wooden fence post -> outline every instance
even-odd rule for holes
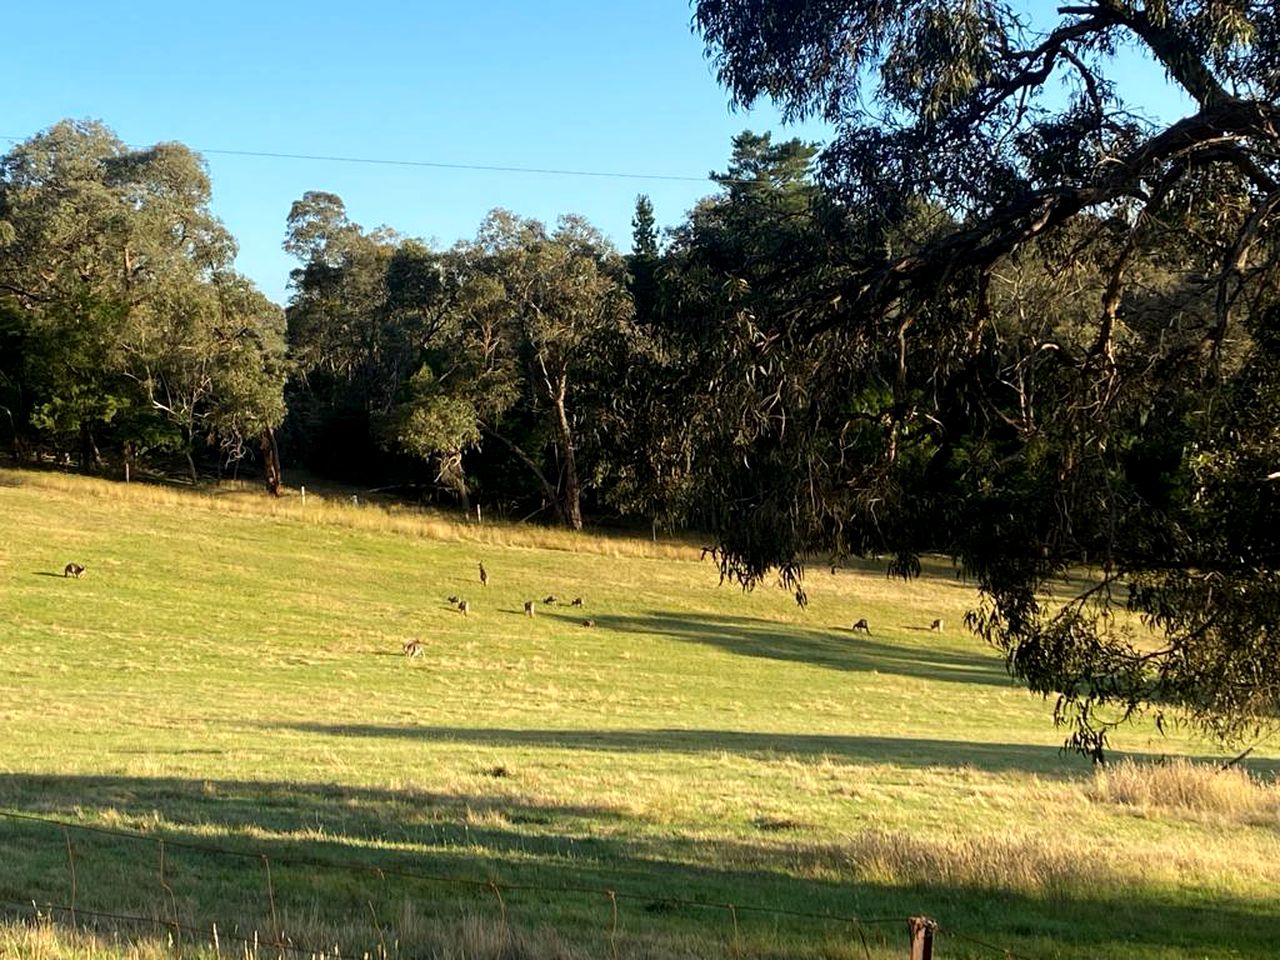
[[[936,921],[926,917],[919,916],[908,918],[908,927],[911,939],[910,950],[910,960],[932,960],[933,933],[936,927]]]

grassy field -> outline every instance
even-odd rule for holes
[[[1280,940],[1280,805],[1275,744],[1262,744],[1249,760],[1253,777],[1171,765],[1098,776],[1079,758],[1061,755],[1049,705],[1009,682],[999,657],[959,629],[974,592],[942,563],[905,585],[869,568],[811,571],[806,610],[780,590],[720,587],[714,566],[687,545],[458,522],[408,511],[240,491],[202,494],[39,473],[0,471],[0,908],[0,957],[216,955],[236,957],[283,934],[298,955],[498,957],[906,957],[905,916],[923,914],[939,921],[939,957],[1040,957],[1272,957]],[[1217,756],[1208,745],[1135,726],[1116,741],[1132,756]],[[521,604],[550,595],[584,598],[584,608],[539,603],[532,621]],[[95,912],[171,920],[169,929],[112,922]],[[132,835],[70,829],[2,814],[28,814]],[[68,560],[87,565],[83,580],[61,576]],[[452,594],[471,601],[466,618],[445,601]],[[423,641],[423,657],[401,655],[408,640]],[[871,637],[847,629],[860,616],[870,620]]]

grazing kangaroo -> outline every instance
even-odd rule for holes
[[[584,600],[580,597],[572,599],[571,606],[576,607],[582,607],[584,604]]]
[[[458,601],[457,606],[459,610],[464,616],[468,616],[470,607],[469,602],[464,599]]]
[[[524,601],[524,612],[527,617],[533,618],[535,615],[535,605],[534,601]]]
[[[932,621],[929,630],[936,632],[941,632],[944,628],[944,622],[942,618],[937,618]]]
[[[403,646],[403,652],[406,657],[413,657],[422,656],[424,652],[424,644],[418,640],[412,640],[407,642]]]
[[[85,566],[74,562],[69,562],[64,569],[64,578],[68,576],[73,576],[78,579],[81,578],[85,571]]]
[[[851,629],[856,632],[860,630],[864,632],[869,636],[871,633],[868,622],[866,618],[861,618],[853,624]]]
[[[586,619],[582,621],[582,626],[589,628],[596,626],[594,619]]]
[[[558,602],[558,598],[553,595],[549,595],[541,601],[545,604],[554,604]]]
[[[479,562],[479,579],[482,587],[487,587],[489,576],[482,562]]]
[[[446,602],[452,605],[457,605],[460,601],[461,598],[455,595],[452,595],[447,598]]]

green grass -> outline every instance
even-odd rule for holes
[[[31,927],[20,904],[69,903],[74,866],[79,925],[92,926],[87,910],[157,917],[224,934],[223,956],[244,954],[234,937],[283,933],[307,948],[399,956],[905,956],[906,934],[898,921],[866,927],[867,947],[850,925],[750,910],[751,906],[869,918],[936,917],[940,957],[992,956],[964,935],[1033,957],[1266,957],[1280,938],[1280,806],[1273,802],[1277,751],[1264,743],[1250,758],[1257,798],[1208,810],[1126,800],[1138,793],[1099,788],[1085,762],[1060,753],[1049,705],[1010,683],[998,656],[958,628],[974,592],[940,562],[906,585],[869,567],[809,573],[807,610],[781,590],[726,587],[693,547],[496,525],[475,527],[409,511],[234,492],[204,495],[36,473],[0,471],[0,809],[146,834],[146,843],[0,818],[0,955],[26,957],[212,955],[209,938],[179,931],[174,945],[104,921],[86,936],[72,933],[64,913]],[[1129,754],[1208,755],[1207,745],[1135,726],[1116,741]],[[521,614],[523,600],[583,596],[584,610],[540,604],[532,622]],[[472,601],[466,619],[444,601],[453,593]],[[82,581],[60,576],[72,559],[89,568]],[[179,846],[180,842],[246,852],[242,858]],[[426,655],[406,660],[402,644],[422,639]],[[871,638],[847,629],[860,616],[871,621]],[[475,571],[482,559],[493,580],[482,590]]]

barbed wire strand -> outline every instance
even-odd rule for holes
[[[935,929],[937,934],[948,936],[980,946],[1003,956],[1008,960],[1034,960],[1030,957],[1014,951],[1006,947],[1002,947],[956,931],[952,929],[939,926]]]
[[[278,855],[273,858],[277,864],[366,873],[420,881],[467,886],[475,889],[535,892],[574,893],[589,896],[608,896],[610,888],[568,884],[534,884],[487,880],[427,873],[352,861],[332,861],[311,857]],[[907,918],[902,916],[864,918],[851,915],[794,910],[784,908],[622,892],[614,889],[614,895],[619,899],[640,902],[653,902],[701,909],[741,911],[839,923],[873,925],[907,922]],[[137,842],[155,843],[161,841],[172,847],[260,861],[264,854],[189,841],[177,840],[95,825],[71,823],[53,818],[0,810],[0,817],[100,834]]]
[[[612,904],[614,931],[617,923],[616,904],[618,899],[655,902],[705,909],[728,910],[737,929],[737,912],[741,910],[757,913],[850,924],[855,928],[869,956],[869,949],[862,926],[907,922],[907,917],[862,918],[855,916],[676,897],[658,897],[620,892],[615,888],[578,885],[524,884],[430,874],[350,861],[328,861],[316,858],[276,856],[276,863],[332,870],[368,873],[384,881],[388,877],[488,889],[498,897],[504,922],[507,910],[500,891],[551,892],[606,896]],[[1,810],[0,817],[60,828],[63,833],[69,856],[71,848],[68,830],[80,830],[135,842],[160,844],[162,886],[164,845],[206,853],[268,862],[265,854],[144,834],[94,825],[70,823],[59,819]],[[71,905],[47,904],[45,908],[70,914],[74,926],[76,912],[97,917],[163,926],[204,936],[203,929],[180,923],[175,916],[170,920],[94,911],[78,907]],[[982,947],[1009,960],[1034,960],[1024,954],[939,925],[936,932]],[[283,942],[282,932],[276,931],[276,947],[310,953],[323,952],[297,947]],[[27,904],[17,901],[0,901],[25,910]],[[233,939],[248,943],[248,938],[228,935]],[[271,890],[272,908],[274,915],[274,898]]]

